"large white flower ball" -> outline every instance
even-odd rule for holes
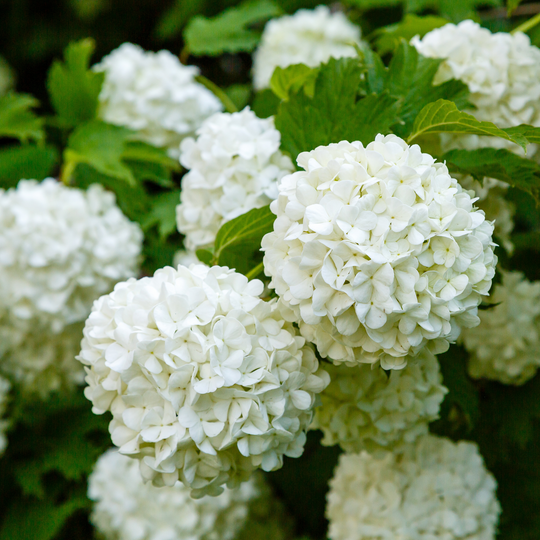
[[[297,162],[303,170],[284,177],[279,184],[279,198],[270,205],[276,216],[274,231],[263,238],[265,272],[272,278],[271,285],[289,311],[286,316],[300,325],[302,335],[315,344],[322,356],[351,366],[379,361],[384,369],[405,367],[408,355],[416,354],[428,343],[435,353],[444,350],[459,336],[461,326],[478,325],[477,307],[490,288],[496,261],[492,239],[493,226],[474,205],[470,195],[449,174],[446,166],[420,150],[418,145],[409,146],[399,137],[378,135],[366,148],[359,142],[342,142],[299,154]]]
[[[118,284],[112,293],[96,301],[85,328],[80,359],[88,368],[86,396],[92,401],[96,414],[110,410],[114,416],[110,426],[112,439],[121,452],[140,459],[142,476],[158,485],[174,485],[178,479],[191,488],[194,496],[219,493],[223,484],[232,487],[247,479],[255,468],[271,471],[280,467],[284,456],[298,457],[302,454],[306,430],[311,420],[315,397],[329,382],[328,374],[320,369],[314,352],[283,318],[275,302],[264,302],[259,297],[264,285],[258,280],[249,281],[246,277],[227,268],[196,265],[191,267],[165,268],[157,271],[154,276]]]
[[[291,160],[280,151],[280,133],[275,129],[273,119],[260,119],[247,107],[239,113],[219,113],[206,120],[198,131],[196,139],[190,138],[182,141],[180,161],[190,171],[183,177],[181,201],[177,208],[177,229],[186,236],[185,245],[190,251],[213,243],[221,225],[254,208],[259,208],[268,204],[277,197],[277,181],[294,170]]]
[[[269,82],[276,67],[284,68],[290,65],[302,63],[311,67],[316,67],[332,58],[353,57],[356,53],[354,45],[360,42],[360,28],[349,21],[342,12],[332,13],[327,6],[321,5],[313,10],[301,9],[291,16],[286,16],[270,20],[266,25],[259,45],[253,56],[253,82],[256,90],[260,90],[269,86]]]
[[[501,508],[496,497],[496,480],[486,469],[476,444],[468,442],[454,443],[448,439],[426,435],[419,438],[415,444],[408,446],[402,454],[388,453],[382,458],[377,458],[366,452],[342,455],[331,482],[328,496],[327,515],[330,522],[328,535],[331,540],[435,540],[494,540]]]
[[[171,156],[178,156],[180,143],[185,136],[192,135],[207,117],[222,109],[222,103],[208,90],[194,79],[199,73],[198,67],[182,65],[178,58],[168,51],[148,52],[136,45],[125,43],[101,60],[94,69],[105,73],[105,80],[99,97],[100,103],[99,115],[105,121],[135,130],[142,140],[154,145],[168,148]]]
[[[465,330],[462,337],[463,343],[470,354],[469,363],[469,372],[472,377],[494,379],[506,384],[522,384],[534,376],[540,365],[540,282],[529,282],[521,272],[502,271],[502,283],[496,285],[488,303],[493,305],[479,313],[481,324],[474,329]]]
[[[476,108],[472,113],[480,120],[494,122],[501,127],[511,127],[522,123],[540,126],[540,49],[532,45],[528,36],[520,31],[514,34],[501,32],[492,34],[489,30],[470,20],[466,20],[457,25],[449,24],[428,33],[421,39],[413,38],[412,43],[423,56],[444,59],[433,82],[441,83],[450,79],[456,79],[465,83],[471,93],[469,100]]]
[[[7,407],[8,403],[9,394],[11,386],[8,380],[0,376],[0,458],[4,452],[7,445],[7,439],[6,432],[9,425],[9,421],[5,417]]]
[[[145,484],[140,474],[138,462],[111,449],[100,458],[89,478],[88,497],[95,502],[90,520],[106,540],[232,540],[247,521],[250,503],[260,504],[261,488],[266,487],[252,479],[235,490],[227,489],[221,494],[215,497],[208,496],[194,500],[190,495],[190,490],[180,482],[168,487],[156,487],[150,484]]]
[[[352,367],[327,365],[326,368],[331,378],[331,383],[321,394],[322,406],[317,407],[311,429],[320,429],[324,434],[322,445],[333,445],[338,444],[347,452],[358,452],[362,450],[373,452],[383,449],[395,449],[411,443],[419,436],[428,433],[428,424],[438,418],[441,404],[448,390],[443,386],[438,360],[429,351],[424,351],[403,370],[394,370],[388,375],[379,366],[363,365]]]

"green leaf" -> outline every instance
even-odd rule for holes
[[[214,255],[211,251],[204,249],[199,249],[196,251],[196,255],[199,260],[205,264],[209,266],[213,265]]]
[[[50,176],[53,172],[58,161],[58,152],[54,147],[48,146],[23,145],[0,149],[0,186],[3,188],[14,187],[22,179],[35,179],[40,180]]]
[[[55,61],[48,74],[47,87],[51,102],[58,116],[61,125],[70,128],[95,118],[97,113],[98,99],[105,74],[95,72],[89,69],[90,58],[94,50],[95,45],[92,39],[84,39],[77,42],[70,43],[64,52],[64,62]]]
[[[154,31],[154,33],[159,40],[166,40],[174,37],[179,34],[187,22],[193,17],[204,10],[207,4],[207,0],[176,0],[173,5],[162,14]]]
[[[374,34],[374,44],[378,54],[382,56],[395,50],[403,39],[408,43],[414,36],[418,35],[422,37],[433,29],[441,27],[447,24],[449,21],[441,17],[429,15],[430,16],[419,16],[409,13],[398,23],[386,26],[377,30]]]
[[[309,97],[301,90],[290,92],[288,101],[281,102],[275,121],[277,129],[281,132],[282,138],[281,145],[283,150],[288,151],[294,160],[300,152],[312,150],[320,145],[326,145],[344,140],[352,141],[359,140],[366,144],[372,141],[377,133],[386,133],[395,121],[398,101],[386,94],[357,100],[362,69],[358,58],[337,59],[332,59],[321,67],[317,75],[313,97]]]
[[[138,141],[126,141],[122,155],[122,160],[129,168],[138,182],[149,181],[166,188],[171,188],[173,185],[171,172],[174,170],[179,171],[180,167],[177,161],[169,157],[165,149],[155,147],[146,143]]]
[[[171,234],[176,230],[176,208],[180,200],[180,189],[163,193],[153,198],[151,209],[141,224],[144,231],[156,225],[158,226],[159,235],[162,240]]]
[[[80,125],[69,137],[68,145],[64,153],[65,169],[68,175],[78,164],[83,163],[90,165],[102,174],[123,180],[130,184],[135,185],[135,179],[132,172],[122,159],[126,150],[125,146],[128,138],[133,135],[129,130],[100,121],[94,120]]]
[[[495,178],[529,193],[540,203],[540,165],[533,161],[519,156],[505,149],[482,148],[475,150],[453,150],[445,154],[442,159],[445,160],[450,170],[464,174],[469,174],[481,181],[486,177]]]
[[[522,0],[507,0],[507,15],[510,16],[517,7],[521,4]]]
[[[242,110],[248,103],[251,95],[251,85],[247,84],[234,84],[224,89],[225,93],[233,103],[238,110]]]
[[[318,69],[309,67],[304,64],[295,64],[284,68],[276,67],[270,81],[270,88],[279,98],[286,101],[291,91],[297,91],[303,87],[305,94],[313,98],[314,90],[314,86],[318,71]]]
[[[216,56],[225,52],[234,53],[243,51],[248,52],[254,49],[260,39],[260,32],[250,29],[251,25],[263,22],[282,13],[281,8],[271,0],[263,0],[255,1],[251,0],[236,7],[231,7],[216,17],[211,19],[201,16],[194,17],[187,26],[184,33],[184,38],[188,51],[196,56],[205,55]]]
[[[34,97],[24,94],[9,93],[4,96],[0,97],[0,137],[5,137],[16,138],[23,142],[30,140],[40,141],[44,139],[43,126],[43,120],[35,115],[31,109],[36,107],[40,104]]]
[[[453,133],[470,134],[499,137],[506,140],[516,143],[525,149],[529,142],[534,142],[523,135],[519,128],[500,129],[493,123],[479,121],[472,115],[459,111],[454,103],[440,98],[438,101],[425,106],[416,118],[412,132],[408,139],[409,145],[417,137],[430,133]],[[534,132],[534,128],[527,129],[522,131]]]
[[[253,112],[260,118],[267,118],[276,114],[281,100],[269,89],[265,89],[256,93],[253,100],[252,107]]]
[[[262,257],[260,250],[261,241],[263,236],[272,231],[275,216],[270,210],[269,205],[261,208],[254,209],[224,224],[217,233],[214,249],[214,261],[219,265],[234,268],[239,272],[246,274],[257,265]]]

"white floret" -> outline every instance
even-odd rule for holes
[[[470,354],[469,365],[469,372],[472,377],[493,379],[506,384],[522,384],[533,377],[540,366],[540,282],[529,282],[521,272],[512,272],[502,271],[502,283],[496,285],[489,301],[493,306],[479,312],[481,323],[477,328],[463,331],[463,343]]]
[[[382,458],[377,458],[367,453],[342,455],[330,485],[330,491],[328,495],[327,516],[330,522],[328,536],[330,540],[491,540],[495,539],[500,509],[496,496],[496,480],[486,469],[476,444],[462,441],[458,443],[431,435],[426,435],[417,439],[416,443],[407,447],[402,454],[388,453]]]
[[[137,461],[121,454],[114,450],[110,450],[99,459],[89,479],[88,497],[95,502],[90,520],[106,540],[232,540],[245,524],[248,517],[250,504],[260,504],[261,490],[265,488],[261,478],[257,483],[254,478],[237,489],[225,489],[223,493],[215,497],[208,496],[194,500],[190,495],[190,490],[180,482],[168,487],[156,487],[150,484],[145,484],[140,474]]]
[[[0,321],[2,369],[11,373],[24,388],[43,394],[81,381],[81,370],[74,358],[82,335],[82,323],[89,314],[94,299],[110,291],[117,282],[136,275],[142,244],[142,234],[139,227],[127,219],[116,205],[114,195],[95,184],[86,191],[66,187],[51,178],[39,183],[32,181],[21,181],[16,189],[0,190]]]
[[[291,16],[286,16],[269,21],[264,30],[260,44],[254,54],[253,61],[253,82],[256,90],[267,88],[274,70],[278,66],[284,68],[290,65],[302,63],[311,67],[316,67],[332,58],[353,57],[356,53],[354,45],[360,43],[360,28],[349,21],[342,12],[331,13],[327,6],[321,5],[313,10],[301,9]]]
[[[321,394],[322,406],[317,407],[311,429],[321,429],[324,434],[322,445],[333,445],[338,444],[347,452],[359,452],[363,450],[373,452],[383,449],[396,449],[411,443],[419,436],[428,433],[428,424],[439,417],[440,406],[448,390],[443,385],[438,362],[435,356],[424,350],[419,356],[409,363],[405,369],[386,373],[379,366],[362,365],[353,367],[325,365],[332,382]]]
[[[198,67],[182,65],[178,58],[168,51],[148,52],[136,45],[125,43],[101,60],[94,69],[105,73],[105,80],[99,97],[100,103],[99,116],[107,122],[129,128],[135,131],[142,140],[154,145],[168,148],[171,156],[177,157],[179,153],[179,146],[184,137],[192,135],[205,119],[222,109],[222,103],[208,90],[194,79],[199,73]]]
[[[113,417],[110,428],[113,441],[123,453],[139,459],[143,476],[158,485],[174,485],[179,478],[196,496],[219,493],[226,483],[230,488],[247,479],[257,467],[269,472],[282,466],[283,456],[297,457],[301,455],[316,396],[329,382],[328,374],[320,369],[314,352],[296,332],[292,325],[284,321],[276,302],[266,303],[259,298],[264,285],[226,268],[197,266],[159,269],[153,277],[119,283],[112,293],[97,300],[86,324],[79,360],[88,366],[86,396],[92,401],[96,414],[111,410]]]
[[[5,418],[11,386],[8,380],[0,376],[0,458],[5,451],[8,442],[6,432],[9,426],[9,421]]]
[[[394,135],[378,136],[366,148],[359,142],[342,142],[299,154],[298,163],[304,170],[284,177],[279,184],[279,197],[270,207],[277,216],[273,231],[262,239],[265,271],[285,307],[288,320],[298,322],[302,335],[315,344],[322,356],[351,366],[379,361],[384,369],[400,369],[406,365],[408,356],[417,354],[426,344],[436,353],[445,350],[459,335],[461,328],[478,325],[477,307],[490,288],[496,262],[492,240],[493,224],[485,220],[484,213],[473,206],[474,200],[449,174],[445,165]]]
[[[291,160],[280,151],[280,133],[275,129],[273,119],[260,119],[247,107],[239,113],[219,113],[206,120],[198,131],[196,139],[189,138],[182,142],[180,161],[189,171],[183,178],[182,185],[181,202],[177,207],[177,229],[186,236],[185,243],[188,250],[195,250],[213,243],[221,225],[254,208],[259,208],[268,204],[277,197],[277,181],[294,169]]]

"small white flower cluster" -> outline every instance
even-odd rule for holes
[[[448,439],[426,435],[417,439],[416,443],[407,447],[403,454],[386,453],[385,458],[377,458],[367,453],[342,455],[331,482],[328,497],[327,516],[330,521],[328,537],[332,540],[379,540],[383,539],[446,540],[494,540],[501,507],[496,498],[496,481],[486,468],[475,444],[463,441],[456,444]]]
[[[452,79],[460,80],[467,85],[471,94],[469,99],[476,108],[472,113],[480,120],[493,122],[502,127],[511,127],[522,123],[540,126],[540,49],[532,45],[528,36],[520,31],[514,34],[501,32],[493,34],[473,21],[467,20],[456,25],[450,24],[431,31],[421,39],[415,37],[411,42],[423,56],[444,59],[435,78],[436,84]]]
[[[4,378],[0,376],[0,457],[3,454],[8,443],[6,435],[7,428],[9,427],[9,421],[4,418],[6,412],[8,401],[9,394],[11,387],[9,381]]]
[[[194,250],[213,243],[221,225],[254,208],[259,208],[268,204],[277,197],[277,180],[294,170],[291,160],[279,151],[281,134],[275,129],[273,119],[260,119],[248,108],[238,113],[219,113],[206,120],[197,133],[197,139],[188,138],[182,142],[180,161],[189,171],[183,178],[182,185],[181,202],[177,207],[177,229],[186,236],[185,243],[188,250]]]
[[[353,367],[325,365],[332,382],[321,394],[322,406],[317,407],[311,429],[320,429],[324,432],[323,445],[339,444],[346,452],[359,452],[363,450],[374,452],[383,449],[399,449],[405,444],[410,444],[419,436],[428,433],[428,423],[438,418],[440,406],[448,390],[443,385],[438,361],[434,355],[425,350],[402,370],[391,372],[389,376],[379,367],[368,365],[361,365]]]
[[[354,45],[360,43],[360,28],[349,21],[342,12],[331,13],[327,6],[321,5],[313,10],[301,9],[291,16],[286,16],[270,20],[265,27],[260,44],[253,56],[253,83],[256,90],[267,88],[275,68],[279,66],[284,68],[290,65],[302,63],[310,67],[316,67],[332,58],[352,57],[356,55]]]
[[[107,122],[135,130],[141,139],[153,145],[168,148],[171,156],[177,157],[179,153],[179,145],[183,138],[194,133],[206,118],[222,109],[222,103],[208,90],[194,79],[199,73],[198,67],[182,65],[177,57],[168,51],[146,52],[138,46],[130,43],[124,43],[93,68],[106,74],[100,97],[100,117]]]
[[[337,363],[352,365],[379,361],[384,369],[400,369],[406,365],[408,355],[416,354],[428,343],[434,353],[444,351],[459,335],[461,327],[478,325],[477,307],[490,288],[496,262],[492,240],[493,224],[485,220],[484,213],[473,206],[474,200],[449,174],[446,166],[420,150],[418,145],[409,146],[395,135],[379,136],[365,148],[360,142],[342,142],[299,154],[297,163],[305,170],[288,175],[279,182],[279,198],[270,205],[277,217],[273,232],[263,237],[264,267],[281,301],[291,311],[285,314],[289,320],[298,321],[302,334],[309,341],[315,343],[321,355]]]
[[[14,84],[14,78],[12,70],[8,63],[0,56],[0,97],[4,95],[13,88]]]
[[[196,499],[191,498],[189,489],[180,482],[168,487],[159,488],[152,485],[143,483],[137,461],[121,454],[114,450],[110,450],[100,457],[89,479],[88,497],[95,502],[90,520],[106,540],[232,540],[245,523],[249,512],[249,503],[256,499],[259,505],[260,488],[254,478],[235,490],[226,489],[219,496]]]
[[[25,386],[44,394],[65,384],[69,385],[81,380],[80,368],[74,359],[82,334],[80,323],[89,315],[93,299],[111,290],[115,283],[136,274],[138,259],[142,244],[142,233],[137,225],[128,221],[116,205],[114,195],[95,184],[86,191],[66,187],[53,179],[48,179],[40,183],[33,181],[21,181],[16,189],[0,190],[0,320],[2,368],[11,373]]]
[[[495,306],[479,312],[481,323],[476,329],[464,331],[462,336],[465,347],[470,352],[469,365],[469,372],[472,377],[494,379],[506,384],[522,384],[534,376],[540,365],[540,282],[529,282],[521,272],[512,272],[502,271],[502,283],[496,285],[489,302]]]
[[[88,366],[86,395],[93,403],[96,414],[111,410],[113,417],[110,427],[113,442],[125,453],[140,459],[142,476],[158,485],[174,485],[178,479],[191,488],[194,496],[219,493],[225,483],[230,487],[246,480],[257,467],[270,472],[282,466],[283,455],[297,457],[302,455],[306,429],[311,421],[315,397],[329,384],[329,376],[319,365],[313,351],[283,318],[275,302],[263,302],[259,297],[264,285],[258,280],[249,281],[246,277],[227,268],[196,265],[188,269],[182,266],[158,270],[153,277],[119,283],[112,293],[97,300],[86,324],[79,360]]]

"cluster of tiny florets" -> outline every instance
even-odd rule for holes
[[[192,251],[213,243],[220,227],[226,222],[254,208],[265,206],[277,197],[277,181],[294,169],[290,159],[279,151],[281,135],[274,127],[273,119],[260,119],[248,108],[238,113],[219,113],[206,120],[198,131],[196,139],[189,138],[182,142],[180,161],[189,171],[183,178],[182,184],[181,203],[177,208],[177,229],[186,236],[184,244]]]
[[[9,421],[5,417],[11,385],[8,380],[0,376],[0,458],[4,452],[8,442],[7,439],[6,432],[9,426]]]
[[[316,408],[312,429],[321,429],[325,435],[321,444],[328,445],[338,444],[347,452],[358,452],[362,450],[373,452],[383,449],[398,449],[405,444],[410,444],[419,436],[428,433],[428,423],[438,418],[441,404],[448,390],[443,386],[438,362],[435,356],[425,350],[402,370],[385,373],[379,366],[363,365],[352,367],[327,365],[326,369],[330,375],[331,383],[321,394],[322,406]]]
[[[466,330],[463,334],[463,343],[470,354],[469,363],[469,372],[473,378],[489,378],[508,384],[522,384],[534,376],[540,366],[540,282],[529,282],[521,272],[512,272],[502,271],[502,282],[494,287],[494,291],[489,301],[492,306],[479,312],[481,324],[473,330]]]
[[[225,489],[223,493],[214,497],[208,496],[194,500],[190,495],[190,490],[180,482],[168,487],[157,487],[143,482],[137,461],[121,454],[114,450],[110,450],[99,459],[89,479],[88,497],[94,502],[93,511],[90,518],[96,529],[107,540],[232,540],[244,525],[248,517],[250,503],[255,500],[260,503],[260,487],[254,478],[242,485],[237,489]]]
[[[296,457],[302,454],[306,430],[311,420],[315,397],[329,382],[328,374],[320,369],[314,352],[283,318],[276,302],[264,302],[259,297],[264,285],[226,268],[196,265],[191,267],[165,268],[157,271],[153,277],[119,283],[112,293],[96,301],[85,328],[80,359],[88,368],[86,395],[93,403],[95,413],[111,410],[113,417],[110,427],[112,439],[121,452],[140,459],[142,476],[158,485],[174,485],[179,478],[196,496],[219,493],[225,483],[231,487],[248,478],[254,469],[274,470],[282,466],[283,455]]]
[[[417,439],[416,443],[406,447],[401,454],[387,452],[384,457],[375,457],[366,452],[342,455],[331,482],[328,497],[327,516],[330,522],[328,535],[331,540],[379,540],[383,539],[446,540],[494,540],[501,508],[496,497],[496,481],[486,469],[475,443],[465,442],[454,443],[448,439],[426,435]]]
[[[102,294],[110,291],[117,282],[136,274],[142,242],[142,234],[138,226],[128,221],[116,205],[114,195],[95,184],[86,191],[66,187],[51,178],[39,183],[32,181],[21,181],[17,188],[0,192],[0,322],[2,369],[12,374],[25,388],[42,394],[82,381],[80,366],[74,360],[82,335],[82,323],[89,314],[93,300]]]
[[[99,97],[100,103],[99,115],[105,121],[134,130],[141,139],[153,145],[168,148],[172,156],[178,156],[180,143],[185,136],[192,135],[205,119],[222,109],[221,103],[212,93],[194,79],[199,73],[198,67],[182,65],[178,58],[168,51],[148,52],[130,43],[125,43],[104,58],[94,69],[105,73],[105,80]]]
[[[354,46],[360,42],[360,28],[349,21],[342,12],[332,13],[326,6],[322,5],[313,10],[301,9],[293,15],[274,19],[267,23],[262,36],[260,45],[254,54],[253,63],[253,82],[255,89],[260,90],[268,86],[275,68],[279,66],[283,68],[290,65],[302,63],[311,67],[316,67],[332,58],[351,57],[357,55]]]
[[[304,170],[284,177],[279,184],[279,197],[270,206],[276,217],[274,231],[263,238],[264,268],[281,301],[289,311],[285,316],[299,324],[303,337],[316,344],[320,354],[338,363],[354,365],[379,361],[384,368],[403,368],[410,354],[416,354],[428,343],[434,353],[443,350],[458,337],[461,327],[478,325],[477,307],[490,288],[496,261],[492,239],[493,225],[473,204],[475,200],[449,174],[446,166],[420,150],[417,145],[409,146],[397,136],[379,136],[365,148],[360,142],[342,142],[299,154],[298,163]]]

